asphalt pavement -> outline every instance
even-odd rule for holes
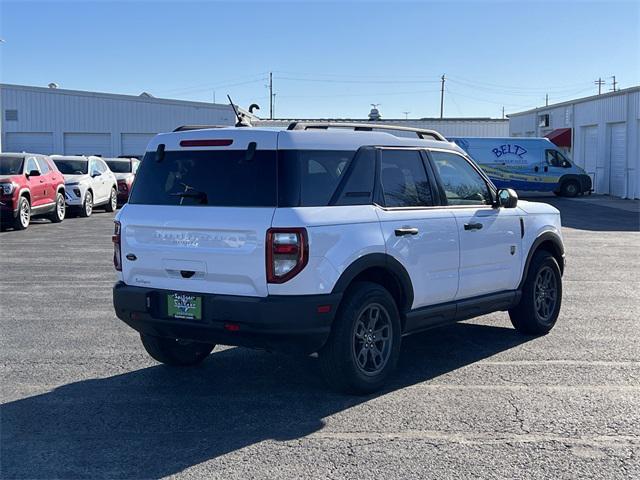
[[[329,392],[318,375],[315,358],[298,358],[239,348],[218,347],[201,367],[177,370],[156,364],[143,350],[137,334],[114,316],[111,301],[113,279],[111,238],[113,214],[97,212],[89,219],[71,218],[58,225],[37,219],[26,231],[0,232],[0,358],[1,414],[0,478],[158,478],[162,477],[240,479],[255,478],[426,479],[507,478],[530,479],[640,478],[640,215],[636,208],[620,208],[596,197],[570,200],[544,197],[562,210],[567,254],[563,306],[556,328],[544,338],[521,336],[511,326],[506,313],[497,313],[404,339],[399,371],[386,391],[367,397],[351,397]]]

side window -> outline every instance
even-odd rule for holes
[[[25,168],[25,173],[28,173],[34,170],[39,170],[36,160],[34,157],[29,157],[27,160]]]
[[[300,151],[299,156],[301,177],[300,178],[300,188],[301,206],[324,206],[328,204],[345,171],[347,166],[355,152],[327,151]]]
[[[390,207],[430,206],[434,204],[433,197],[420,152],[415,150],[402,150],[384,149],[382,155],[380,176],[383,192],[385,206]]]
[[[564,168],[571,168],[572,166],[571,162],[560,152],[556,150],[556,155],[558,159],[560,166]]]
[[[451,205],[489,205],[493,202],[488,185],[482,177],[471,165],[466,159],[457,154],[439,151],[431,151],[430,153],[443,185],[448,204]]]
[[[364,205],[371,204],[373,200],[373,191],[375,178],[376,156],[376,151],[373,149],[362,149],[355,157],[352,165],[349,169],[346,182],[339,192],[339,196],[335,204],[343,206],[350,205]]]
[[[40,170],[43,175],[48,173],[50,170],[49,166],[45,158],[41,157],[40,157],[36,159]]]
[[[98,174],[98,175],[102,173],[99,169],[97,160],[90,160],[89,163],[89,172],[91,176]]]
[[[98,160],[96,161],[98,170],[101,174],[107,171],[108,169],[108,167],[105,162],[101,160]]]
[[[546,150],[546,161],[548,165],[556,167],[561,167],[562,163],[558,156],[556,151],[554,150]]]

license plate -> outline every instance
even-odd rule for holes
[[[180,293],[175,293],[167,295],[167,306],[168,316],[175,318],[181,319],[200,320],[202,317],[202,298],[199,296]]]

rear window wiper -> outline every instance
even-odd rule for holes
[[[173,193],[169,193],[169,197],[170,196],[180,197],[181,199],[188,198],[199,199],[198,203],[203,204],[208,204],[207,194],[205,192],[193,190],[189,190],[189,191]]]

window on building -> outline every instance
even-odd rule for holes
[[[5,121],[17,121],[18,119],[18,111],[15,109],[8,109],[6,110],[5,111]]]
[[[541,128],[549,127],[550,125],[550,115],[548,114],[542,114],[538,116],[538,126]]]

